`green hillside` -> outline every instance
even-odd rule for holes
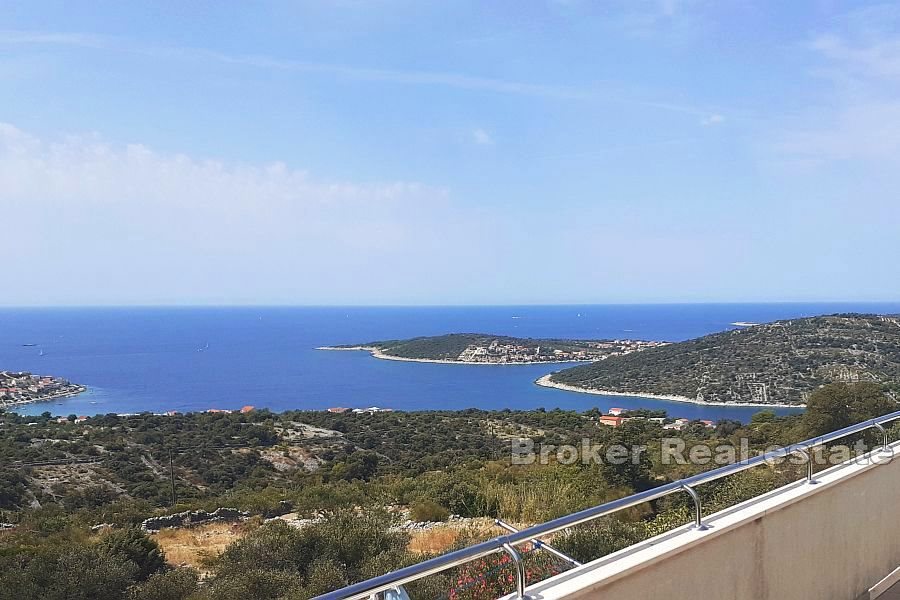
[[[758,325],[649,349],[639,353],[610,357],[603,361],[563,370],[552,375],[552,381],[591,389],[678,395],[710,401],[780,403],[801,404],[810,391],[826,383],[863,381],[881,383],[895,394],[900,390],[900,318],[892,316],[845,314],[798,319]]]

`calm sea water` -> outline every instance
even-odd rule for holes
[[[458,332],[484,332],[526,337],[625,338],[677,341],[731,328],[732,321],[757,322],[835,312],[900,313],[900,303],[888,304],[778,304],[477,307],[180,308],[0,309],[0,369],[58,375],[89,386],[90,391],[77,397],[22,407],[22,413],[85,414],[139,412],[190,411],[251,405],[274,410],[380,406],[403,410],[482,408],[501,409],[559,408],[585,410],[592,407],[663,408],[675,417],[748,420],[756,409],[705,407],[649,399],[595,396],[542,388],[532,384],[537,377],[561,367],[542,365],[500,366],[441,365],[378,360],[362,352],[314,351],[317,346]]]

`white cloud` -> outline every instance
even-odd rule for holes
[[[855,44],[849,40],[834,34],[820,35],[812,40],[810,47],[839,66],[852,69],[859,76],[866,76],[892,78],[900,77],[900,39],[889,39],[867,40]]]
[[[0,185],[4,190],[0,202],[21,201],[65,202],[70,200],[88,204],[135,204],[171,208],[188,202],[193,205],[214,205],[221,210],[270,210],[275,207],[287,210],[305,210],[312,206],[370,205],[383,207],[427,196],[439,198],[446,193],[409,182],[393,182],[382,184],[360,184],[316,181],[303,170],[292,169],[281,163],[253,166],[190,158],[184,155],[162,155],[140,144],[115,145],[105,141],[99,135],[69,136],[49,141],[42,140],[7,123],[0,123]]]
[[[301,302],[352,301],[361,290],[369,293],[367,300],[390,296],[394,286],[409,287],[447,259],[448,238],[459,244],[464,257],[469,239],[483,235],[478,214],[465,214],[455,207],[446,190],[408,181],[365,183],[321,180],[283,163],[260,165],[237,164],[157,152],[141,144],[113,144],[94,134],[44,139],[0,122],[0,214],[4,214],[4,283],[0,303],[258,302],[263,301]],[[393,279],[392,265],[404,264],[404,272]]]
[[[827,87],[818,104],[808,107],[803,113],[781,124],[776,147],[791,160],[805,166],[822,165],[833,161],[894,162],[900,160],[900,37],[890,23],[900,23],[900,11],[882,6],[849,13],[837,22],[835,30],[816,35],[807,45],[817,63],[811,74],[819,77]]]
[[[705,117],[701,121],[701,125],[706,126],[719,125],[725,121],[725,118],[722,114],[715,113]]]
[[[485,129],[477,128],[472,131],[472,138],[474,142],[479,145],[492,145],[495,143],[493,138]]]

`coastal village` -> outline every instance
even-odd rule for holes
[[[505,364],[545,362],[593,361],[606,359],[611,356],[626,355],[653,347],[663,346],[667,342],[632,340],[619,340],[588,342],[579,342],[579,347],[552,347],[537,345],[524,345],[517,343],[503,343],[494,338],[488,345],[471,344],[460,353],[456,360],[460,362],[475,363]]]
[[[608,413],[600,416],[597,420],[600,426],[620,427],[629,420],[646,420],[661,425],[663,429],[668,430],[680,431],[693,421],[689,419],[683,418],[651,417],[631,414],[627,409],[613,407],[609,409]],[[715,428],[715,422],[711,420],[699,420],[698,422],[709,428]]]
[[[73,395],[83,392],[86,388],[58,377],[42,375],[37,375],[27,372],[20,372],[0,371],[0,408],[55,399]]]

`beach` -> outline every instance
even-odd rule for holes
[[[806,404],[784,404],[772,403],[768,404],[756,403],[723,402],[709,401],[699,401],[685,396],[656,394],[641,392],[625,392],[593,389],[558,383],[551,380],[552,374],[547,374],[537,379],[534,383],[540,386],[574,392],[606,396],[618,396],[642,398],[687,403],[703,406],[736,407],[783,408],[805,408]]]

